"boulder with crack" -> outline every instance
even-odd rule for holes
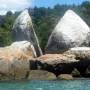
[[[35,49],[38,56],[42,55],[42,53],[41,49],[39,45],[39,42],[34,29],[33,26],[31,18],[27,9],[23,11],[18,17],[15,22],[13,26],[12,32],[13,36],[12,34],[13,38],[13,40],[16,41],[26,41],[24,40],[31,42],[33,45]]]

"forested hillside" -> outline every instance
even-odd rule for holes
[[[30,15],[32,16],[32,20],[34,25],[35,30],[39,39],[40,45],[43,51],[44,51],[46,44],[50,35],[52,31],[53,30],[60,19],[64,14],[66,10],[71,9],[75,11],[78,15],[82,17],[85,22],[86,20],[86,22],[90,27],[90,2],[86,1],[87,2],[84,2],[80,5],[56,5],[52,8],[48,7],[49,8],[39,7],[41,8],[36,7],[32,9],[29,9]],[[0,16],[0,46],[4,46],[9,45],[12,41],[12,37],[11,32],[13,24],[17,16],[18,16],[20,12],[16,12],[14,15],[10,10],[8,13],[7,11],[7,14],[3,16]]]

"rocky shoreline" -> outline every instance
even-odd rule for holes
[[[76,48],[72,48],[66,52],[62,54],[46,54],[39,57],[34,57],[33,51],[32,47],[30,50],[31,45],[30,42],[26,41],[20,41],[22,42],[17,42],[13,44],[10,46],[3,48],[0,49],[0,67],[1,65],[0,72],[0,79],[1,81],[6,80],[54,80],[58,79],[59,80],[63,79],[67,80],[71,80],[75,78],[88,77],[90,77],[90,60],[89,56],[90,48],[82,47]],[[21,45],[22,43],[22,47]]]
[[[63,79],[67,80],[71,80],[75,78],[77,78],[86,77],[84,78],[90,77],[90,29],[82,19],[76,14],[73,11],[69,10],[68,10],[58,24],[55,29],[52,33],[48,41],[46,48],[45,55],[42,55],[42,51],[39,45],[39,41],[33,28],[33,27],[30,15],[29,16],[28,10],[25,10],[25,11],[21,13],[19,17],[17,18],[15,22],[12,30],[14,42],[9,46],[0,48],[0,79],[1,81],[14,80],[54,80],[58,79],[59,80]]]

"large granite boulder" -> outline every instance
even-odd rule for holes
[[[74,12],[72,10],[68,10],[59,22],[52,33],[48,41],[46,48],[46,53],[61,53],[69,49],[70,48],[75,47],[90,46],[90,29],[86,23]]]
[[[2,48],[0,48],[0,80],[11,80],[22,79],[26,79],[29,71],[30,69],[29,65],[29,61],[30,59],[35,57],[36,53],[35,55],[35,51],[33,45],[29,42],[27,41],[24,41],[20,42],[16,42],[14,43],[10,46]]]
[[[80,73],[82,76],[86,77],[86,76],[90,77],[90,74],[87,73],[89,73],[90,61],[90,47],[74,47],[76,48],[72,48],[65,52],[63,53],[69,55],[74,55],[77,60],[79,60],[79,62],[75,65],[75,69],[76,67],[77,69]]]
[[[64,74],[68,73],[67,74],[69,73],[69,75],[72,71],[74,67],[74,65],[79,61],[75,59],[74,56],[69,55],[55,54],[45,54],[47,55],[43,55],[39,57],[32,60],[30,60],[30,68],[36,70],[36,69],[39,70],[46,70],[50,72],[53,72],[57,77],[59,74],[66,73]]]
[[[16,41],[24,41],[25,40],[30,42],[34,45],[36,52],[38,56],[42,55],[42,53],[41,49],[39,45],[39,42],[34,29],[33,26],[31,18],[29,14],[28,10],[24,10],[18,17],[15,22],[13,26],[12,32],[13,40]]]
[[[87,60],[88,59],[89,61],[90,57],[90,47],[73,47],[75,48],[71,48],[67,51],[63,53],[69,55],[74,55],[75,57],[75,58],[79,59],[83,59]]]
[[[33,57],[31,58],[36,57],[37,57],[35,49],[32,43],[31,43],[27,41],[21,41],[17,42],[13,42],[15,43],[11,44],[10,49],[18,50],[19,52],[19,50],[26,54],[27,55]]]

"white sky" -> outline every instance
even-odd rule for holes
[[[12,11],[13,12],[22,10],[31,6],[31,0],[0,0],[0,15],[2,15],[6,13],[8,11]]]

